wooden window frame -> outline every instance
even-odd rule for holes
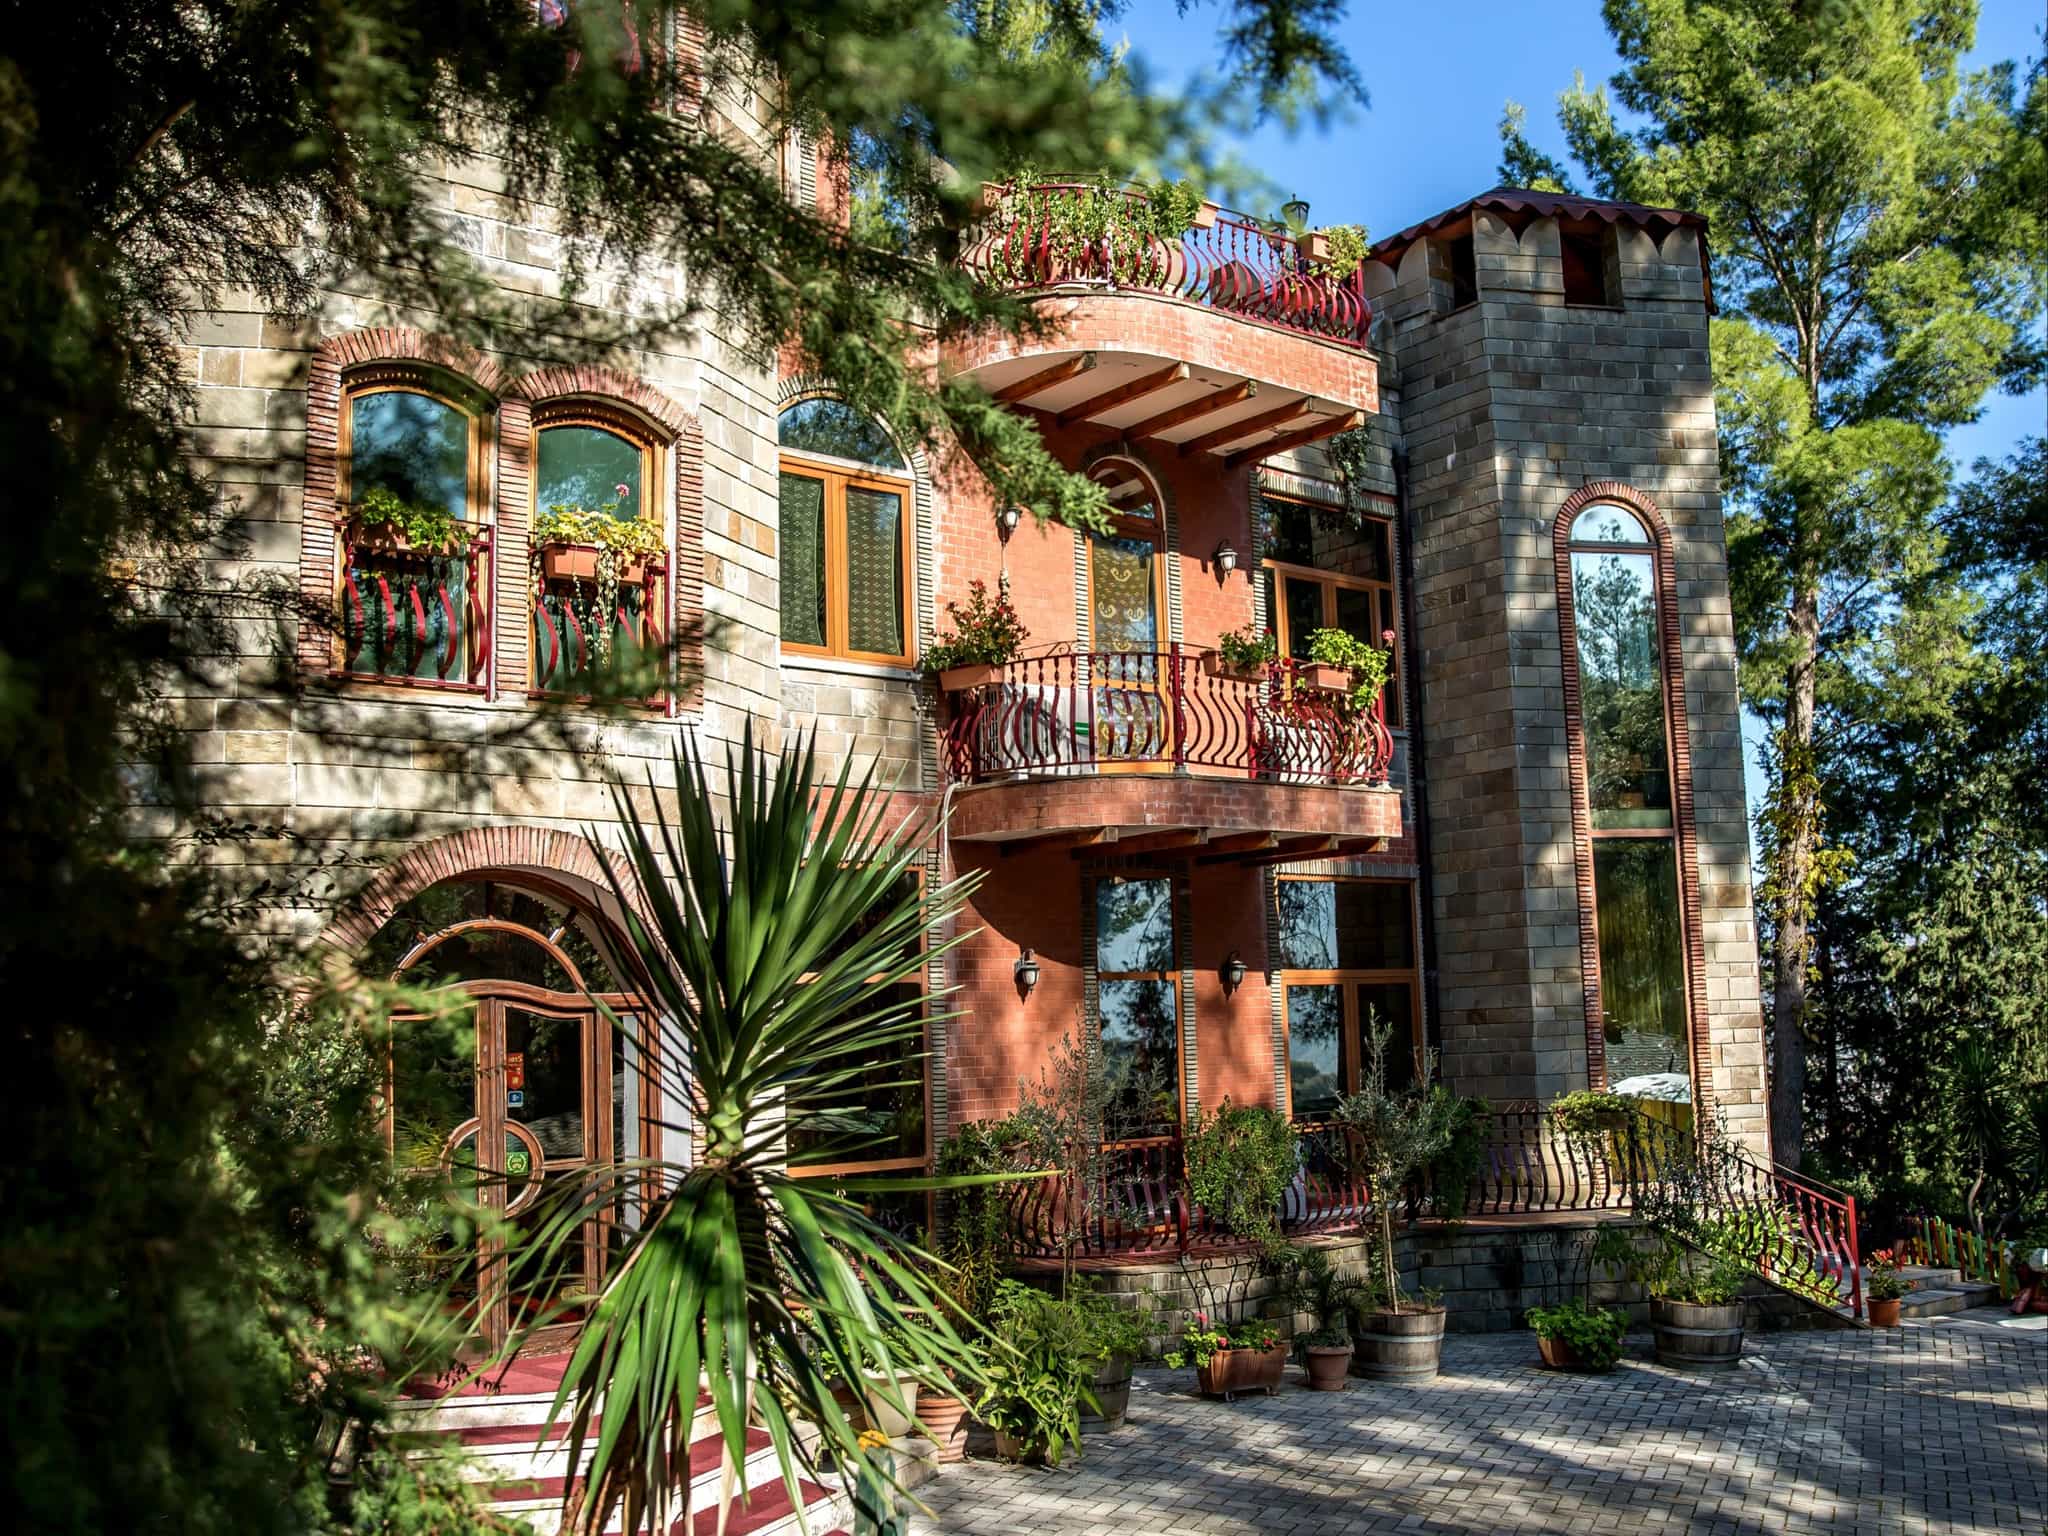
[[[335,426],[336,446],[333,465],[335,552],[329,594],[331,611],[340,612],[350,569],[342,557],[343,531],[352,513],[353,419],[356,401],[384,394],[400,393],[424,396],[464,415],[468,430],[463,523],[490,539],[495,533],[495,495],[489,398],[477,389],[429,364],[384,360],[350,369],[341,377]],[[338,627],[328,640],[327,676],[354,688],[426,689],[449,694],[494,694],[498,573],[493,549],[483,560],[481,635],[489,637],[491,658],[479,682],[358,672],[348,668],[345,638]]]
[[[1093,1050],[1101,1051],[1103,1020],[1099,990],[1104,982],[1165,982],[1171,987],[1173,1000],[1173,1074],[1175,1086],[1176,1124],[1167,1134],[1126,1137],[1104,1143],[1112,1148],[1163,1145],[1185,1136],[1187,1127],[1187,1069],[1183,1023],[1183,971],[1186,964],[1179,921],[1180,905],[1186,893],[1181,874],[1160,871],[1128,872],[1105,870],[1088,873],[1084,880],[1084,900],[1096,908],[1098,886],[1105,881],[1126,883],[1163,882],[1168,886],[1168,915],[1172,949],[1169,968],[1164,971],[1103,971],[1099,965],[1101,938],[1099,921],[1093,925],[1088,957],[1094,984],[1094,1004],[1089,1043]]]
[[[1405,892],[1412,965],[1408,968],[1344,967],[1313,969],[1289,967],[1283,963],[1278,967],[1282,1027],[1287,1044],[1286,1081],[1289,1118],[1294,1118],[1292,1071],[1292,1022],[1287,1007],[1287,994],[1296,986],[1339,986],[1342,1015],[1339,1039],[1339,1077],[1342,1093],[1356,1092],[1359,1082],[1359,1031],[1362,1020],[1358,988],[1364,985],[1407,984],[1410,996],[1410,1035],[1417,1083],[1426,1082],[1427,1048],[1422,992],[1421,937],[1416,919],[1415,880],[1400,877],[1304,874],[1280,874],[1275,881],[1275,909],[1277,913],[1279,885],[1289,881],[1337,884],[1371,884],[1399,887]],[[1285,957],[1276,937],[1275,959],[1284,962]]]
[[[1323,627],[1337,628],[1337,591],[1348,590],[1372,593],[1376,617],[1385,617],[1380,628],[1394,630],[1393,663],[1383,694],[1388,728],[1402,729],[1404,647],[1401,634],[1399,596],[1396,580],[1353,576],[1296,563],[1264,558],[1261,567],[1272,574],[1272,600],[1269,605],[1268,622],[1282,658],[1291,654],[1284,584],[1291,583],[1313,584],[1322,588]],[[1360,521],[1381,527],[1389,571],[1397,571],[1393,521],[1367,514]],[[1304,509],[1311,517],[1319,510],[1314,503],[1268,492],[1263,498],[1269,505],[1277,503]],[[1363,637],[1368,644],[1379,644],[1379,634]]]
[[[916,643],[915,624],[916,573],[914,563],[915,486],[910,477],[857,461],[785,448],[779,450],[778,476],[792,474],[820,481],[824,487],[824,577],[826,604],[826,645],[814,646],[780,638],[781,649],[789,654],[908,667],[914,663]],[[902,584],[899,619],[904,649],[894,654],[852,649],[850,641],[850,582],[846,504],[847,489],[873,490],[897,496],[901,507],[898,544]],[[786,605],[789,594],[783,593],[779,602]],[[782,533],[778,519],[778,548]]]

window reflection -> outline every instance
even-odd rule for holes
[[[1686,999],[1674,842],[1669,839],[1609,839],[1596,840],[1594,856],[1601,995],[1610,1079],[1621,1092],[1623,1083],[1644,1078],[1685,1078],[1688,1073]],[[1645,1092],[1660,1085],[1646,1082],[1629,1091]],[[1650,1097],[1670,1097],[1666,1092],[1647,1092]]]
[[[1180,1038],[1171,879],[1099,880],[1095,886],[1096,930],[1097,1022],[1111,1097],[1105,1134],[1112,1139],[1171,1134],[1179,1124]]]
[[[1587,790],[1595,829],[1660,828],[1672,826],[1661,651],[1651,556],[1581,551],[1572,554],[1573,604],[1581,682],[1581,711],[1587,761]]]

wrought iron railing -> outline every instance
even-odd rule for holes
[[[484,686],[491,653],[489,596],[494,582],[490,528],[476,528],[463,550],[452,554],[430,553],[370,540],[351,540],[345,525],[340,529],[342,578],[339,621],[345,672],[383,682],[476,690]]]
[[[964,268],[989,286],[1018,293],[1078,286],[1156,293],[1345,345],[1363,348],[1373,318],[1360,269],[1336,278],[1304,251],[1305,238],[1277,231],[1246,216],[1208,205],[1177,241],[1117,228],[1091,232],[1073,215],[1078,205],[1102,194],[1092,183],[1046,181],[996,190],[993,209],[969,233],[962,259]],[[1127,188],[1116,194],[1136,204],[1146,201],[1144,192]]]
[[[1859,1318],[1863,1310],[1857,1207],[1853,1195],[1775,1162],[1761,1163],[1729,1147],[1710,1152],[1709,1184],[1703,1204],[1720,1229],[1722,1241],[1734,1241],[1757,1274],[1781,1287],[1829,1307],[1845,1305]]]
[[[638,665],[660,666],[668,643],[662,617],[667,608],[666,567],[658,560],[641,566],[638,579],[616,586],[609,615],[598,612],[599,588],[594,579],[551,579],[535,576],[530,617],[532,632],[534,686],[539,691],[584,696],[599,694],[605,673],[617,676]],[[609,635],[599,634],[608,619]]]
[[[1368,785],[1385,783],[1394,745],[1379,699],[1360,707],[1345,692],[1310,685],[1306,670],[1282,661],[1253,676],[1230,675],[1176,643],[1163,652],[1103,651],[1043,655],[975,671],[986,675],[952,692],[943,753],[953,779],[975,781],[1025,774],[1074,774],[1121,768],[1160,768],[1299,784]]]

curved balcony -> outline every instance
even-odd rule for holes
[[[1373,315],[1361,271],[1339,279],[1320,270],[1319,235],[1291,236],[1209,203],[1177,239],[1159,238],[1080,200],[1105,197],[1143,205],[1139,190],[1110,191],[1079,182],[1044,182],[985,191],[989,212],[966,233],[962,267],[988,287],[1032,297],[1047,326],[1029,337],[987,332],[947,342],[943,362],[949,374],[976,379],[1003,404],[1030,409],[1063,428],[1082,421],[1188,454],[1213,454],[1227,469],[1358,427],[1378,405],[1377,366],[1366,345]]]
[[[1282,662],[1249,677],[1223,672],[1213,652],[1193,653],[1176,645],[1163,652],[1060,652],[941,675],[950,708],[942,747],[949,778],[985,791],[959,800],[950,831],[955,841],[1123,843],[1126,849],[1185,847],[1197,856],[1253,862],[1344,856],[1401,834],[1400,796],[1386,784],[1394,745],[1378,702],[1361,709],[1316,670]]]

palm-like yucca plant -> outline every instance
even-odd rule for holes
[[[899,1048],[907,1077],[916,1071],[924,1025],[917,998],[898,1001],[892,984],[913,978],[929,958],[921,937],[958,910],[971,878],[920,893],[913,878],[938,824],[930,814],[893,823],[871,776],[819,785],[813,746],[803,741],[772,763],[748,735],[737,759],[727,754],[729,829],[722,839],[702,760],[686,747],[675,756],[676,809],[645,822],[621,786],[613,791],[638,892],[612,876],[647,1006],[642,1045],[686,1080],[704,1150],[692,1165],[644,1163],[613,1171],[539,1227],[526,1259],[554,1268],[584,1221],[630,1197],[646,1206],[646,1219],[588,1315],[552,1412],[569,1408],[573,1457],[595,1442],[577,1525],[594,1533],[620,1508],[626,1531],[665,1530],[688,1512],[689,1444],[701,1384],[713,1407],[731,1467],[742,1465],[750,1411],[771,1435],[794,1503],[798,1476],[818,1456],[848,1468],[861,1465],[855,1436],[832,1396],[834,1378],[878,1391],[907,1413],[911,1404],[897,1377],[976,1384],[984,1374],[931,1276],[939,1262],[873,1221],[848,1195],[953,1186],[973,1179],[805,1180],[787,1172],[793,1132],[826,1137],[833,1162],[846,1156],[846,1106],[873,1092],[876,1055]],[[799,1441],[795,1426],[806,1419],[822,1433],[815,1454]],[[730,1477],[721,1493],[721,1530],[731,1497]]]

